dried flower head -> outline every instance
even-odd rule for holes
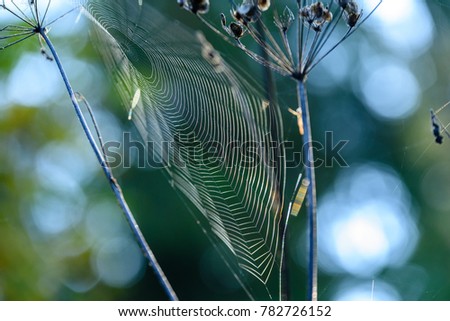
[[[282,32],[286,32],[288,30],[295,20],[295,17],[291,10],[286,6],[281,16],[275,16],[275,21],[274,19],[275,24]]]
[[[289,76],[297,80],[304,81],[309,73],[314,68],[339,45],[354,33],[365,20],[369,18],[382,2],[380,0],[366,17],[362,19],[362,11],[355,0],[331,0],[325,5],[323,1],[309,1],[307,6],[305,0],[297,0],[298,10],[297,17],[287,6],[280,16],[275,12],[274,22],[281,34],[281,38],[274,37],[262,18],[263,12],[269,9],[271,0],[242,0],[239,5],[232,1],[231,15],[234,21],[228,24],[224,14],[221,14],[221,25],[226,34],[219,30],[202,15],[196,15],[199,19],[226,41],[241,49],[254,60],[268,68],[284,76]],[[296,59],[290,43],[291,39],[288,35],[288,31],[296,19],[300,20],[298,31],[298,42],[297,47],[299,51]],[[241,41],[244,33],[263,49],[264,56],[248,48],[246,43]],[[333,44],[327,43],[333,39],[332,33],[341,29],[336,26],[344,20],[348,27],[346,32]],[[192,5],[209,4],[209,1],[177,0],[186,9],[186,2],[190,11],[198,9]],[[334,20],[331,10],[333,5],[336,17]],[[252,24],[258,20],[258,24]]]
[[[237,39],[241,38],[244,34],[244,26],[241,24],[237,22],[232,22],[229,27],[230,31],[231,31],[232,35],[233,36]]]
[[[229,26],[227,24],[227,19],[223,13],[221,13],[220,16],[220,21],[222,25],[223,30],[231,37],[232,37],[237,40],[243,36],[245,31],[244,26],[239,22],[231,22]]]
[[[348,12],[355,11],[359,11],[359,7],[356,1],[351,0],[350,2],[349,0],[345,8],[344,9]]]
[[[324,24],[332,20],[332,14],[327,7],[324,6],[322,2],[316,2],[312,4],[302,7],[299,11],[299,15],[305,22],[308,27],[312,27],[314,31],[320,32]]]
[[[224,14],[221,14],[221,21],[222,27],[227,33],[230,36],[237,40],[241,38],[244,35],[245,31],[245,26],[244,26],[239,22],[231,22],[229,26],[227,26],[227,23],[226,18]]]
[[[339,6],[343,9],[345,9],[348,4],[350,0],[335,0],[337,1]]]
[[[245,25],[256,21],[261,17],[261,10],[259,6],[260,5],[256,3],[251,0],[245,0],[243,3],[234,10],[232,10],[232,15],[236,20],[237,21]]]
[[[176,0],[179,5],[179,6],[184,8],[189,11],[190,11],[195,14],[204,14],[208,12],[209,10],[210,5],[209,0]]]
[[[314,16],[311,10],[310,6],[308,6],[300,8],[299,13],[300,18],[304,20],[308,25],[310,25],[312,24],[314,20]]]
[[[52,62],[54,58],[49,54],[45,48],[46,46],[44,39],[44,35],[47,35],[50,26],[64,16],[54,19],[50,22],[47,22],[50,2],[48,3],[47,10],[42,14],[39,13],[39,9],[37,1],[33,0],[29,0],[23,3],[16,3],[12,0],[8,3],[4,0],[0,0],[0,11],[5,11],[13,16],[23,23],[23,25],[3,25],[3,22],[0,23],[0,50],[3,50],[28,39],[35,35],[39,35],[37,38],[41,46],[40,53],[48,60]],[[68,11],[68,13],[73,11],[77,8]]]
[[[348,26],[352,28],[356,25],[360,18],[362,14],[362,11],[360,10],[356,1],[349,1],[344,9],[344,16]]]
[[[258,6],[259,10],[264,11],[268,10],[271,4],[271,1],[269,0],[258,0]]]

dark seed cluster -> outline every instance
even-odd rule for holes
[[[308,27],[310,26],[313,30],[318,32],[322,30],[322,28],[326,23],[331,22],[333,16],[327,7],[324,6],[322,2],[316,2],[314,3],[300,8],[299,12],[299,16],[304,20]]]
[[[344,10],[344,15],[347,23],[349,27],[355,27],[360,18],[362,14],[362,11],[360,10],[356,1],[348,1],[347,5],[343,8]]]
[[[365,19],[361,19],[362,13],[356,0],[336,0],[326,1],[296,0],[298,10],[292,11],[287,5],[281,14],[274,8],[274,22],[280,34],[278,37],[272,33],[262,17],[271,6],[271,0],[237,0],[231,1],[231,21],[227,22],[226,14],[220,14],[220,20],[223,31],[216,28],[203,14],[209,10],[209,0],[177,0],[180,6],[193,13],[212,30],[218,34],[225,40],[243,50],[246,54],[259,63],[282,75],[291,77],[298,80],[305,80],[310,71],[338,46],[355,32],[359,27],[374,11],[381,4],[382,0],[375,6]],[[245,36],[251,39],[264,50],[264,56],[248,48],[241,39]],[[333,44],[327,43],[334,38],[330,35],[342,29],[336,26],[344,21],[347,26],[347,31]],[[299,26],[297,39],[301,42],[294,47],[290,43],[292,39],[288,34],[293,24]],[[296,58],[292,48],[298,48],[298,53]]]
[[[210,5],[209,0],[177,0],[179,6],[184,8],[189,11],[190,11],[195,14],[204,14],[208,12],[209,10]]]

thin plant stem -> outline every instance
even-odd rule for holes
[[[298,42],[298,51],[297,74],[293,76],[297,83],[297,97],[303,124],[303,161],[305,169],[305,177],[310,183],[306,193],[306,207],[308,222],[308,246],[309,250],[308,259],[308,276],[307,299],[311,301],[317,301],[318,276],[317,241],[317,214],[316,187],[315,174],[314,159],[312,141],[312,134],[308,102],[307,91],[305,85],[308,73],[308,70],[303,70],[304,48],[303,50],[304,28],[301,19],[299,19],[297,32]],[[303,7],[304,1],[298,0],[299,8]]]
[[[303,157],[305,169],[305,176],[310,182],[307,192],[306,200],[309,234],[309,251],[308,274],[308,294],[307,299],[313,301],[317,301],[318,273],[317,250],[317,215],[316,210],[317,206],[316,199],[316,187],[315,174],[314,159],[312,141],[312,135],[308,103],[306,87],[303,79],[297,80],[297,94],[299,103],[302,113],[302,117],[304,129],[303,140]]]
[[[276,62],[282,64],[290,65],[291,61],[287,58],[283,51],[278,44],[262,20],[259,20],[258,26],[259,24],[261,31],[255,30],[251,24],[247,27],[254,40],[263,48],[267,51],[268,50],[271,57],[274,56]]]
[[[294,63],[294,59],[292,53],[292,52],[289,41],[287,33],[287,29],[286,31],[282,31],[280,28],[281,37],[282,35],[283,44],[285,48],[288,53],[289,59],[292,63],[293,65]]]
[[[42,37],[49,48],[57,65],[71,100],[77,116],[93,150],[114,193],[125,215],[127,221],[142,250],[148,261],[150,266],[155,273],[159,281],[171,301],[178,300],[177,296],[160,266],[141,231],[126,201],[119,185],[114,177],[110,168],[107,164],[100,150],[97,145],[93,136],[82,113],[76,97],[57,53],[52,43],[46,33],[44,28],[40,28],[39,33]]]

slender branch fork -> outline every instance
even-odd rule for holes
[[[48,10],[50,4],[50,0],[41,19],[37,7],[37,0],[32,3],[30,1],[30,8],[33,4],[32,12],[33,20],[27,18],[23,11],[12,1],[13,5],[19,10],[23,18],[6,7],[3,1],[0,5],[0,7],[8,11],[30,27],[24,37],[14,41],[10,44],[1,48],[0,49],[4,49],[24,40],[35,34],[40,35],[52,53],[52,57],[46,56],[51,60],[55,61],[65,85],[76,114],[86,136],[103,171],[126,218],[127,222],[139,244],[150,266],[153,270],[157,277],[159,282],[170,300],[178,300],[178,298],[145,238],[127,203],[120,187],[112,172],[112,171],[105,159],[104,155],[98,146],[78,103],[77,95],[74,91],[71,85],[55,48],[48,36],[46,27],[43,26]],[[22,27],[16,27],[8,26],[0,30],[0,31],[9,29],[22,31]],[[51,24],[58,19],[51,21]],[[93,118],[94,124],[96,120]],[[12,37],[17,37],[17,34]]]

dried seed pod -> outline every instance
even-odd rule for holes
[[[322,2],[316,2],[310,6],[312,14],[314,15],[314,19],[317,20],[324,20],[327,22],[331,21],[332,17],[332,13],[329,11],[328,7],[324,6]]]
[[[276,16],[275,19],[275,24],[282,32],[286,32],[290,27],[295,20],[295,17],[291,10],[286,6],[281,16]]]
[[[309,25],[313,23],[314,19],[314,14],[313,14],[310,6],[308,6],[301,8],[299,11],[299,16],[306,21]]]
[[[344,9],[346,8],[350,0],[337,0],[338,3],[341,8]]]
[[[268,10],[271,4],[271,1],[269,0],[258,0],[258,6],[259,10],[264,11]]]
[[[320,32],[324,24],[331,21],[333,16],[332,15],[328,8],[324,6],[322,2],[316,2],[312,4],[304,7],[299,10],[300,18],[304,19],[307,26],[312,27],[315,32]]]
[[[314,23],[311,25],[313,30],[316,32],[320,32],[322,29],[322,24]]]
[[[243,23],[245,25],[252,22],[256,21],[260,18],[261,14],[261,10],[259,9],[257,5],[250,3],[243,3],[243,4],[239,6],[236,10],[232,12],[233,17],[239,22]]]
[[[237,39],[241,38],[244,34],[244,28],[240,23],[232,22],[229,27],[230,30],[233,36]]]
[[[323,3],[321,2],[317,2],[310,5],[310,9],[312,14],[316,19],[320,19],[323,15],[325,9]]]
[[[348,2],[345,8],[344,8],[346,12],[350,13],[351,12],[357,12],[359,11],[359,7],[356,1],[348,1]]]
[[[352,12],[352,13],[346,15],[346,17],[347,25],[352,28],[356,25],[359,20],[361,16],[361,13],[356,13]]]
[[[210,5],[209,0],[177,0],[178,5],[183,8],[195,14],[204,14],[208,12],[209,10]]]
[[[191,0],[191,11],[195,14],[199,13],[200,14],[204,14],[208,12],[209,10],[210,5],[209,0]]]
[[[226,28],[226,17],[222,12],[220,15],[221,19],[221,23],[222,27]]]
[[[344,12],[345,14],[345,19],[347,23],[348,26],[352,28],[356,25],[360,18],[363,12],[359,10],[358,4],[354,1],[349,1],[346,7]]]
[[[324,12],[323,19],[326,22],[331,22],[333,18],[333,15],[328,9]]]

